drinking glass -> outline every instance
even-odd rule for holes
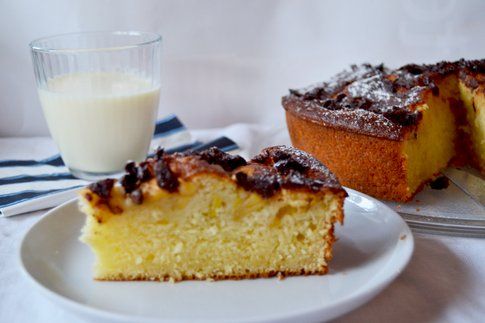
[[[39,98],[50,132],[59,149],[62,159],[73,175],[83,179],[94,180],[121,172],[127,160],[141,161],[146,158],[155,126],[160,94],[160,57],[161,37],[156,33],[114,31],[116,32],[90,32],[66,34],[42,38],[32,41],[30,45]]]

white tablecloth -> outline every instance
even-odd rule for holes
[[[415,234],[415,251],[410,263],[404,272],[383,292],[368,304],[337,320],[341,322],[483,322],[485,318],[485,240],[478,239]],[[43,211],[0,219],[0,322],[10,323],[25,322],[62,323],[66,322],[75,323],[84,321],[61,309],[33,290],[20,272],[18,258],[18,249],[20,241],[25,232],[38,220]],[[241,153],[247,157],[257,152],[261,147],[276,144],[288,144],[288,138],[284,129],[280,129],[241,124],[222,129],[194,131],[196,138],[209,139],[221,134],[225,135],[236,141],[242,148]],[[52,149],[52,143],[49,138],[23,139],[10,139],[2,138],[0,142],[0,149],[10,144],[22,145],[26,152],[42,149]]]

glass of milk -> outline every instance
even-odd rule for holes
[[[139,32],[88,32],[67,34],[43,38],[34,41],[30,44],[39,97],[50,132],[58,147],[64,162],[74,176],[85,179],[93,180],[120,173],[128,160],[140,161],[146,158],[154,130],[159,102],[160,88],[160,56],[161,38],[158,34]]]

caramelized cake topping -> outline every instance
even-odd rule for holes
[[[154,157],[138,164],[131,162],[127,163],[124,174],[119,181],[126,195],[136,204],[141,204],[143,200],[142,185],[155,179],[158,187],[172,193],[178,191],[179,181],[201,173],[211,173],[232,179],[241,187],[246,190],[255,192],[266,198],[273,196],[283,188],[288,189],[305,189],[314,192],[329,190],[345,193],[335,176],[323,165],[310,155],[297,149],[283,146],[276,146],[265,149],[248,163],[243,157],[226,153],[215,147],[199,152],[191,151],[183,153],[165,153],[163,149],[158,149]],[[112,178],[88,185],[91,192],[98,195],[103,203],[108,203],[115,182]]]
[[[88,188],[94,193],[100,197],[100,199],[104,200],[108,200],[109,199],[111,195],[111,191],[114,185],[115,181],[114,179],[105,179],[89,185]]]
[[[170,160],[169,156],[164,154],[163,150],[158,149],[155,161],[154,170],[157,183],[159,187],[173,193],[174,192],[178,191],[179,182],[177,174],[175,174],[169,166]]]
[[[323,188],[329,188],[340,189],[341,187],[335,176],[319,161],[307,153],[290,147],[280,146],[266,148],[258,155],[252,159],[252,163],[259,163],[275,169],[278,174],[278,179],[282,188],[305,188],[316,192]]]
[[[408,64],[394,71],[381,65],[373,66],[369,64],[352,65],[350,71],[345,71],[338,74],[329,81],[307,88],[299,90],[290,90],[290,94],[282,98],[284,108],[288,111],[309,120],[320,122],[333,127],[373,136],[395,140],[401,140],[408,129],[416,126],[421,118],[421,112],[416,110],[416,106],[423,103],[425,93],[437,96],[440,92],[436,82],[450,74],[456,73],[469,87],[478,87],[479,82],[485,84],[485,77],[477,78],[476,74],[485,73],[485,60],[466,61],[462,60],[455,62],[442,62],[430,65],[424,65]]]
[[[247,164],[245,159],[238,155],[234,155],[228,154],[215,147],[213,147],[199,153],[198,155],[201,159],[206,161],[210,164],[220,165],[224,170],[229,172],[239,167]]]

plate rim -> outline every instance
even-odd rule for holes
[[[372,197],[358,191],[345,187],[343,188],[349,193],[349,197],[352,195],[363,197],[370,200],[379,206],[394,214],[396,220],[401,222],[402,230],[406,236],[406,240],[405,245],[401,247],[404,254],[385,278],[378,281],[364,288],[360,288],[355,292],[347,295],[339,300],[330,302],[322,306],[307,308],[283,315],[257,316],[250,318],[250,322],[277,322],[313,317],[332,308],[338,307],[340,305],[354,301],[358,301],[358,304],[334,317],[335,318],[350,312],[363,305],[372,299],[384,289],[402,273],[409,263],[414,252],[415,243],[413,234],[407,222],[394,210],[382,202]],[[104,309],[97,308],[90,305],[79,302],[50,289],[31,275],[24,262],[23,257],[23,253],[28,237],[31,233],[43,220],[62,209],[70,205],[79,202],[77,197],[65,202],[54,208],[44,213],[24,234],[17,248],[17,261],[23,275],[39,292],[50,300],[58,303],[64,307],[76,313],[86,314],[92,317],[95,316],[103,319],[130,322],[136,321],[149,322],[178,322],[187,320],[190,318],[168,318],[148,316],[132,314],[123,314]],[[191,321],[204,322],[226,322],[229,320],[222,318],[215,318],[213,319],[190,319]],[[247,322],[247,320],[236,319],[232,319],[231,322]],[[371,294],[370,298],[359,302],[361,298],[366,297],[366,294]]]

